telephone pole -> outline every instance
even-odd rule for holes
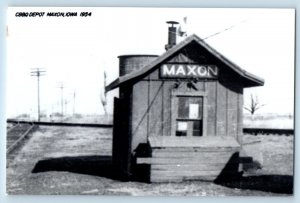
[[[58,88],[62,89],[61,90],[61,116],[63,119],[64,106],[63,102],[64,104],[63,96],[63,92],[64,86],[62,82],[61,82],[60,86]]]
[[[73,117],[75,114],[75,103],[76,93],[76,89],[74,89],[73,96]]]
[[[37,87],[38,95],[37,93],[38,97],[38,121],[40,121],[40,76],[44,76],[46,72],[44,69],[40,68],[35,68],[31,69],[31,76],[33,76],[37,77],[37,81],[38,89]]]

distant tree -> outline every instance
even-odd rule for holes
[[[106,85],[106,71],[104,71],[103,80],[104,83],[103,90],[100,95],[101,102],[106,116],[107,114],[107,97],[105,89]]]
[[[260,104],[260,103],[257,96],[254,97],[252,93],[250,97],[251,101],[250,99],[250,103],[249,105],[244,107],[244,109],[248,111],[253,116],[257,111],[258,110],[264,106],[266,105],[264,104]]]

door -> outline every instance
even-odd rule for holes
[[[201,95],[197,94],[193,95],[191,94],[187,95],[183,93],[182,94],[178,93],[178,94],[172,96],[172,135],[179,137],[199,137],[205,135],[206,117],[206,111],[205,107],[206,99],[205,95]]]
[[[181,96],[177,96],[177,102],[178,104],[177,109],[176,126],[176,130],[175,135],[178,136],[202,136],[203,134],[202,125],[203,127],[203,97],[193,97]]]

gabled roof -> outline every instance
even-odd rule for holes
[[[137,78],[146,76],[148,74],[161,63],[193,41],[197,42],[198,44],[204,48],[209,52],[234,71],[239,75],[245,80],[247,81],[245,87],[261,86],[264,85],[264,80],[242,69],[238,66],[229,60],[210,46],[206,43],[200,38],[197,35],[193,34],[178,44],[174,46],[170,49],[147,65],[143,68],[139,70],[123,76],[119,77],[105,88],[106,92],[116,88],[125,83]]]

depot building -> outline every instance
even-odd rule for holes
[[[113,157],[113,166],[116,176],[125,180],[129,180],[141,178],[146,181],[153,182],[167,182],[189,180],[215,180],[223,176],[229,176],[235,174],[240,168],[240,152],[242,148],[243,126],[243,89],[264,85],[264,80],[242,69],[214,49],[196,35],[189,36],[176,45],[176,23],[172,22],[169,28],[169,37],[166,52],[159,56],[153,55],[127,55],[119,56],[120,77],[106,87],[106,92],[119,87],[119,98],[114,99]]]

